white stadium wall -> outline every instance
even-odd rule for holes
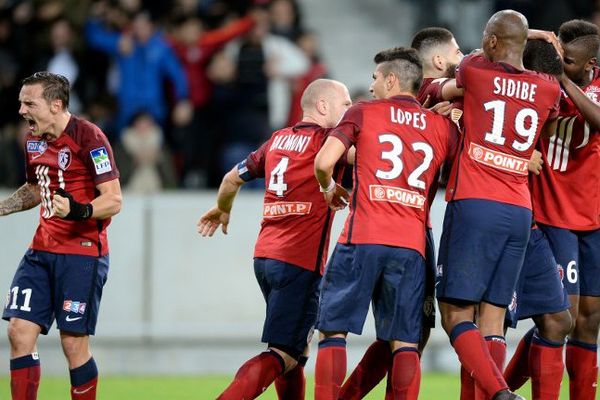
[[[200,215],[214,204],[216,192],[175,192],[146,197],[125,195],[122,211],[109,226],[110,270],[102,301],[96,336],[92,341],[95,357],[104,373],[231,373],[245,360],[265,347],[259,341],[264,315],[264,301],[255,281],[252,264],[253,246],[258,233],[261,213],[262,195],[256,191],[242,191],[235,202],[228,235],[217,232],[213,238],[202,238],[196,232],[196,223]],[[13,274],[33,235],[39,214],[36,209],[0,219],[1,254],[0,273],[0,290],[8,291]],[[425,368],[455,370],[458,364],[441,328],[436,328],[424,357]],[[40,341],[39,351],[46,374],[64,374],[65,365],[54,326],[49,336]],[[351,336],[349,340],[349,366],[358,360],[363,350],[374,338],[373,322],[368,319],[363,337]],[[432,211],[435,235],[438,239],[445,205],[440,193]],[[0,339],[0,347],[6,356],[0,358],[0,373],[8,372],[8,343],[3,330]],[[332,239],[337,238],[346,214],[345,210],[336,217]]]

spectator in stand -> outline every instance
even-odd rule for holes
[[[119,162],[124,162],[120,166],[125,191],[147,194],[157,192],[166,187],[173,187],[175,182],[174,174],[170,157],[164,145],[162,128],[156,123],[151,114],[143,112],[134,116],[132,122],[123,132],[120,145],[115,148],[115,156]]]
[[[295,42],[302,35],[301,20],[297,3],[292,0],[275,0],[270,3],[269,8],[271,27],[271,33],[280,36],[284,37],[291,41]]]
[[[90,18],[86,25],[86,37],[90,45],[111,55],[117,63],[119,78],[117,128],[122,128],[138,112],[148,110],[161,126],[166,126],[168,113],[167,94],[164,89],[163,82],[166,77],[174,87],[176,101],[173,111],[173,123],[178,126],[190,123],[193,111],[188,96],[188,83],[183,68],[161,32],[156,29],[149,13],[144,11],[138,11],[132,19],[130,30],[121,32],[110,31],[101,20],[106,11],[104,3],[99,3],[93,10],[94,17]]]
[[[235,162],[242,154],[246,154],[264,140],[270,131],[280,128],[286,123],[290,105],[290,81],[306,72],[309,66],[308,59],[295,44],[284,38],[270,33],[269,15],[265,9],[257,9],[253,11],[257,23],[250,33],[239,43],[233,43],[227,49],[229,57],[236,66],[236,77],[233,83],[235,88],[237,101],[233,104],[234,111],[228,109],[228,142],[224,150],[222,164],[228,166]]]
[[[211,123],[213,115],[210,106],[210,101],[212,94],[212,84],[207,75],[208,64],[215,53],[222,49],[229,41],[250,31],[254,24],[253,17],[247,16],[234,20],[221,28],[205,31],[201,20],[193,14],[180,20],[174,33],[170,39],[176,54],[184,67],[189,84],[190,99],[194,109],[194,115],[190,124],[178,128],[174,133],[177,148],[183,159],[183,169],[182,173],[184,186],[189,187],[205,186],[207,179],[207,170],[211,164],[211,159],[214,152],[215,142],[215,129]]]
[[[302,117],[302,112],[300,102],[302,94],[308,85],[313,81],[320,78],[325,78],[327,75],[327,69],[325,65],[321,60],[318,50],[318,39],[315,33],[310,31],[305,31],[296,41],[297,44],[304,53],[310,62],[310,66],[306,73],[298,77],[292,82],[292,86],[290,110],[288,118],[287,126],[291,126],[298,122]]]

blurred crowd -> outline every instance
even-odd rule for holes
[[[0,115],[0,187],[16,187],[24,182],[23,142],[26,129],[18,114],[18,95],[21,79],[41,69],[65,75],[71,83],[70,111],[90,120],[102,128],[112,143],[125,190],[141,193],[149,193],[168,188],[201,188],[218,186],[222,175],[268,137],[273,130],[297,122],[301,117],[299,101],[302,91],[309,82],[328,73],[319,58],[317,36],[303,27],[300,9],[294,0],[0,0],[0,101],[3,111]]]

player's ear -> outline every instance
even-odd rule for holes
[[[58,99],[55,99],[50,102],[50,108],[53,113],[58,113],[61,109],[62,111],[62,100]]]
[[[397,79],[396,75],[394,73],[390,73],[385,77],[386,87],[386,88],[388,91],[392,89]]]
[[[595,57],[593,57],[589,59],[585,66],[585,71],[588,72],[592,70],[595,65],[597,65],[597,58]]]
[[[316,103],[316,108],[318,112],[322,115],[324,115],[327,113],[328,109],[328,104],[325,98],[319,98]]]
[[[444,70],[444,62],[442,58],[439,54],[437,54],[432,56],[432,63],[436,68],[440,70]]]

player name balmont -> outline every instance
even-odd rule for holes
[[[400,109],[393,107],[390,107],[391,117],[391,122],[403,125],[411,125],[415,128],[422,130],[426,129],[426,114],[419,112],[412,112],[405,110]]]
[[[535,102],[535,99],[537,84],[507,78],[495,77],[493,82],[494,84],[494,88],[493,93],[503,96],[511,97],[530,102]]]
[[[311,138],[310,136],[300,135],[294,134],[286,135],[276,136],[273,141],[268,151],[281,150],[294,151],[299,153],[303,153],[307,148]]]

